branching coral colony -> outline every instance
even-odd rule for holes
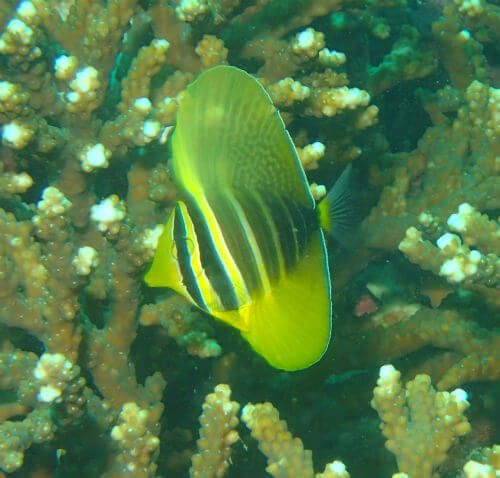
[[[263,476],[265,466],[240,418],[268,460],[266,472],[275,477],[313,477],[313,455],[289,431],[271,403],[249,404],[242,408],[230,396],[228,382],[241,400],[273,400],[321,460],[341,456],[315,477],[349,477],[344,462],[355,476],[438,477],[494,478],[500,473],[497,406],[500,369],[500,91],[498,87],[500,8],[497,0],[409,2],[402,0],[291,0],[257,1],[221,0],[95,1],[9,0],[0,3],[0,471],[1,476],[155,477],[186,476],[189,465],[192,477]],[[318,200],[336,173],[353,160],[361,183],[360,203],[368,211],[356,248],[334,254],[335,335],[332,347],[317,367],[293,376],[272,371],[226,331],[168,291],[150,292],[140,279],[151,258],[176,191],[169,180],[167,139],[186,85],[202,70],[223,63],[237,65],[258,77],[283,115]],[[372,407],[377,411],[383,436],[396,461],[384,450],[369,403],[373,387]],[[195,452],[195,416],[206,394]],[[422,133],[415,147],[400,138]]]

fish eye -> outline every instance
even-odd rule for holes
[[[189,256],[192,256],[195,250],[195,245],[192,239],[188,237],[184,237],[184,240],[186,244]]]
[[[193,240],[187,236],[183,236],[182,241],[186,246],[187,254],[190,260],[195,251],[195,244]],[[179,262],[178,253],[178,248],[176,242],[172,242],[170,252],[171,257],[177,262]],[[202,270],[194,274],[197,279],[202,275]]]
[[[186,246],[188,256],[192,256],[195,251],[195,245],[192,239],[186,236],[182,236],[182,240]],[[171,247],[170,253],[173,258],[177,260],[178,260],[178,248],[175,241],[173,241]]]

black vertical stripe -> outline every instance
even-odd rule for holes
[[[190,238],[187,237],[187,227],[180,207],[178,204],[175,209],[174,224],[174,240],[177,250],[177,256],[183,283],[193,301],[203,310],[207,310],[207,307],[204,301],[193,270],[190,262],[191,254],[188,247],[198,247],[198,244],[189,244]]]
[[[223,310],[236,310],[242,305],[237,297],[234,285],[227,273],[221,258],[218,253],[213,240],[206,220],[199,206],[194,200],[186,199],[185,202],[188,213],[193,223],[196,236],[199,248],[201,264],[204,270],[208,280],[221,301]]]
[[[261,195],[270,213],[278,235],[279,246],[280,245],[285,268],[288,271],[294,267],[298,261],[298,248],[294,231],[294,225],[290,214],[284,200],[277,195],[271,192]]]
[[[263,260],[268,278],[271,283],[276,283],[280,276],[279,249],[280,245],[273,240],[273,226],[269,223],[264,209],[265,205],[256,191],[241,191],[237,197],[240,205],[254,234],[259,249]]]
[[[210,204],[220,226],[229,251],[241,274],[246,287],[248,291],[251,295],[262,290],[262,284],[256,260],[250,243],[247,234],[235,207],[234,201],[222,195],[218,195]]]
[[[291,200],[289,201],[285,201],[292,220],[295,238],[298,246],[299,256],[301,257],[308,243],[312,233],[318,229],[319,225],[317,218],[317,215],[314,209],[305,207],[298,204],[295,201]]]

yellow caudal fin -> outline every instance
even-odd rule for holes
[[[327,349],[331,333],[331,311],[329,274],[325,258],[324,241],[320,230],[311,241],[302,259],[292,271],[282,277],[270,294],[257,298],[251,303],[247,312],[248,318],[248,329],[240,331],[244,338],[249,342],[256,352],[263,356],[273,367],[289,371],[304,369],[318,361]]]

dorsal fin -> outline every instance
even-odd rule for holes
[[[308,207],[314,207],[314,202],[309,191],[304,173],[292,142],[277,111],[265,90],[255,79],[242,70],[229,66],[218,66],[203,73],[189,86],[182,99],[177,118],[177,124],[172,140],[174,177],[187,194],[195,194],[202,188],[207,196],[211,196],[214,188],[218,192],[238,190],[242,188],[268,190]]]

